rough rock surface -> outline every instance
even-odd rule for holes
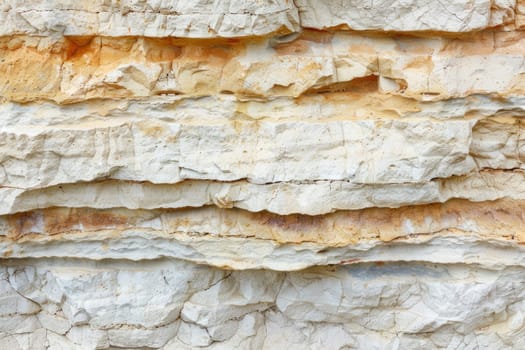
[[[0,0],[0,349],[248,349],[525,349],[525,77],[525,0],[217,0],[144,0],[44,1]]]

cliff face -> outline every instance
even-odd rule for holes
[[[525,0],[509,0],[350,0],[164,1],[142,0],[44,1],[0,0],[0,256],[0,349],[315,349],[525,349],[525,133],[521,131],[525,114]]]

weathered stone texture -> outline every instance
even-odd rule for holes
[[[525,349],[525,132],[525,2],[521,0],[242,0],[157,1],[153,0],[36,1],[0,0],[0,307],[0,349],[436,349]]]

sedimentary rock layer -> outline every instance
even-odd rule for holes
[[[100,0],[85,2],[62,0],[45,2],[13,0],[2,0],[0,15],[3,23],[0,27],[0,35],[32,34],[37,35],[63,35],[86,36],[96,35],[117,36],[180,37],[200,38],[258,36],[282,32],[286,33],[299,29],[298,9],[288,0],[239,1],[228,0],[217,2],[197,0],[183,1],[114,1]]]
[[[170,1],[0,1],[0,349],[16,349],[520,349],[524,348],[525,194],[525,2],[521,0],[361,1],[354,0]]]
[[[64,103],[96,98],[138,97],[172,94],[183,96],[198,96],[228,93],[244,98],[297,97],[321,92],[344,91],[358,95],[380,93],[424,101],[464,97],[477,93],[498,96],[523,95],[524,53],[525,32],[479,32],[457,37],[413,36],[367,34],[352,32],[320,32],[306,30],[291,41],[277,37],[253,39],[190,40],[177,38],[153,38],[89,36],[85,37],[59,37],[9,36],[1,38],[0,82],[4,99],[25,102],[46,99]]]
[[[116,36],[179,37],[202,38],[258,36],[271,34],[276,32],[287,33],[299,31],[303,28],[324,29],[330,28],[364,30],[401,31],[423,31],[468,32],[513,23],[516,12],[521,13],[520,8],[515,9],[516,0],[475,0],[471,1],[447,0],[432,2],[421,0],[399,1],[374,1],[288,0],[239,1],[226,0],[221,2],[196,0],[186,1],[139,1],[135,0],[117,1],[98,0],[87,3],[68,0],[54,0],[49,2],[10,0],[2,0],[0,10],[0,35],[32,34],[37,35],[65,35],[86,36],[95,35]]]
[[[441,203],[451,199],[466,199],[474,202],[489,201],[507,198],[518,200],[525,200],[525,192],[521,186],[525,175],[521,170],[503,171],[486,170],[476,174],[440,179],[419,183],[381,184],[376,185],[362,184],[354,184],[344,181],[287,182],[266,184],[255,184],[244,181],[227,182],[207,181],[185,181],[175,184],[155,184],[144,182],[116,181],[109,180],[84,183],[58,185],[45,188],[28,190],[21,188],[5,187],[0,190],[0,197],[5,205],[0,210],[0,215],[58,206],[77,208],[87,207],[103,209],[112,208],[144,209],[197,207],[212,205],[222,208],[240,208],[252,212],[267,211],[281,215],[294,214],[320,215],[340,210],[349,210],[376,207],[390,207],[394,208],[412,204]]]
[[[287,122],[271,121],[241,122],[234,125],[229,121],[217,121],[204,124],[151,121],[116,120],[103,123],[80,122],[75,125],[45,127],[20,125],[14,128],[5,127],[2,133],[2,179],[5,186],[38,188],[53,185],[95,180],[103,178],[161,183],[176,183],[186,179],[230,181],[245,179],[257,183],[330,180],[364,184],[413,183],[468,174],[483,168],[504,169],[521,168],[525,144],[520,131],[520,119],[508,118],[500,120],[455,120],[446,122],[425,120],[410,121],[396,120],[361,120],[317,122]],[[92,168],[93,162],[100,165]]]
[[[468,348],[475,344],[481,348],[513,349],[523,347],[523,268],[510,268],[494,271],[460,265],[433,265],[419,263],[367,264],[312,269],[299,272],[253,271],[227,271],[166,259],[139,262],[40,259],[13,261],[2,267],[0,285],[4,307],[0,316],[0,323],[6,332],[0,338],[0,343],[6,347],[29,349],[141,348],[186,349],[209,347],[213,349],[344,348],[388,349],[397,347],[435,349],[451,347]]]
[[[372,208],[355,211],[343,211],[321,216],[293,215],[278,215],[265,212],[251,213],[241,210],[208,207],[195,209],[161,210],[88,209],[54,208],[10,215],[0,217],[0,227],[4,235],[0,240],[0,255],[11,258],[42,257],[81,257],[93,259],[119,259],[142,260],[169,257],[232,269],[267,268],[285,271],[304,268],[316,265],[353,264],[361,262],[396,261],[424,261],[444,263],[474,263],[488,266],[525,266],[522,249],[515,246],[525,241],[525,219],[523,215],[525,202],[505,200],[475,203],[463,200],[455,200],[440,204],[405,206],[398,209]]]

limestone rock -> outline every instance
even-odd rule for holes
[[[297,272],[253,271],[228,273],[209,267],[199,267],[201,276],[211,289],[203,292],[188,291],[179,294],[185,310],[195,309],[196,303],[203,314],[219,316],[221,325],[230,324],[232,329],[222,341],[210,342],[213,320],[201,318],[198,324],[184,316],[184,321],[174,319],[165,326],[158,326],[149,330],[138,327],[135,322],[146,323],[149,316],[142,312],[141,302],[151,304],[150,296],[156,294],[159,317],[155,323],[160,325],[164,309],[172,309],[169,288],[160,291],[161,284],[144,283],[144,276],[185,284],[184,279],[171,280],[185,270],[194,271],[193,265],[174,260],[123,262],[62,261],[51,259],[40,259],[32,281],[15,286],[21,295],[30,299],[27,293],[34,286],[57,282],[64,298],[53,301],[53,295],[45,298],[59,310],[84,299],[86,291],[79,286],[94,288],[89,302],[82,307],[86,316],[82,324],[72,326],[65,336],[40,328],[32,333],[0,337],[0,345],[20,344],[18,348],[29,349],[22,340],[44,342],[68,348],[123,347],[134,348],[138,344],[165,349],[180,349],[207,346],[214,348],[260,348],[265,349],[307,346],[316,349],[352,346],[382,349],[402,344],[410,348],[420,346],[433,349],[444,348],[477,341],[489,347],[508,349],[523,345],[518,335],[523,335],[523,291],[520,280],[524,277],[522,268],[511,267],[495,271],[467,265],[430,265],[418,263],[372,264],[319,268]],[[104,305],[115,314],[137,314],[137,319],[109,329],[117,320],[108,318],[101,323],[100,314],[91,305]],[[118,294],[120,275],[126,275],[126,281],[134,288],[129,290],[136,299],[135,303],[125,303]],[[22,274],[35,260],[26,260],[7,268],[10,280],[15,270]],[[217,294],[212,289],[225,292],[229,302],[217,308]],[[166,342],[165,334],[176,335]],[[87,272],[78,275],[79,267]],[[102,282],[106,289],[96,288]],[[141,334],[150,336],[141,341]],[[251,308],[240,307],[253,303]],[[108,273],[117,270],[118,274]]]
[[[352,32],[319,32],[307,30],[297,35],[295,40],[275,43],[272,38],[230,41],[221,38],[215,42],[170,38],[161,39],[134,37],[119,38],[102,36],[78,37],[57,37],[11,36],[0,38],[0,51],[3,57],[0,63],[0,79],[2,96],[11,101],[28,102],[44,99],[62,103],[81,102],[87,99],[134,98],[164,95],[176,95],[187,97],[233,94],[244,100],[283,97],[295,98],[330,92],[345,92],[359,96],[394,95],[410,99],[397,108],[409,107],[415,99],[421,101],[436,101],[467,97],[474,94],[505,97],[523,96],[524,89],[524,32],[488,32],[474,33],[456,38],[443,37],[375,36]]]
[[[37,1],[1,0],[0,5],[1,15],[0,36],[21,34],[83,36],[97,35],[106,36],[136,36],[159,37],[173,36],[194,38],[251,36],[293,31],[300,25],[297,10],[291,1],[282,0],[247,1],[238,2],[229,0],[220,2],[201,0],[163,2],[151,0],[145,1],[134,0],[116,1],[99,0],[88,2],[82,2],[67,0],[57,0],[42,2]]]
[[[466,32],[509,23],[513,20],[515,1],[511,0],[501,0],[497,1],[481,0],[468,1],[458,0],[450,0],[431,2],[423,0],[395,1],[373,1],[351,0],[336,1],[328,0],[296,0],[301,16],[301,23],[303,27],[320,29],[333,28],[346,28],[354,30],[414,31]]]
[[[147,349],[517,349],[525,349],[525,132],[525,0],[271,0],[169,1],[147,0],[43,1],[0,0],[0,349],[26,350]]]
[[[355,0],[336,1],[324,0],[317,1],[305,0],[289,1],[285,0],[256,2],[250,1],[237,2],[228,0],[219,2],[198,0],[165,2],[153,1],[105,1],[99,0],[87,3],[63,0],[54,0],[43,3],[36,1],[4,0],[0,3],[3,22],[0,35],[31,34],[89,36],[87,35],[164,37],[171,36],[197,38],[220,37],[237,37],[269,34],[297,30],[302,27],[319,29],[344,27],[355,30],[420,31],[468,32],[511,23],[516,12],[520,13],[520,7],[515,10],[516,0],[475,0],[471,1],[449,0],[432,3],[420,0],[386,2],[382,1],[371,2]]]

